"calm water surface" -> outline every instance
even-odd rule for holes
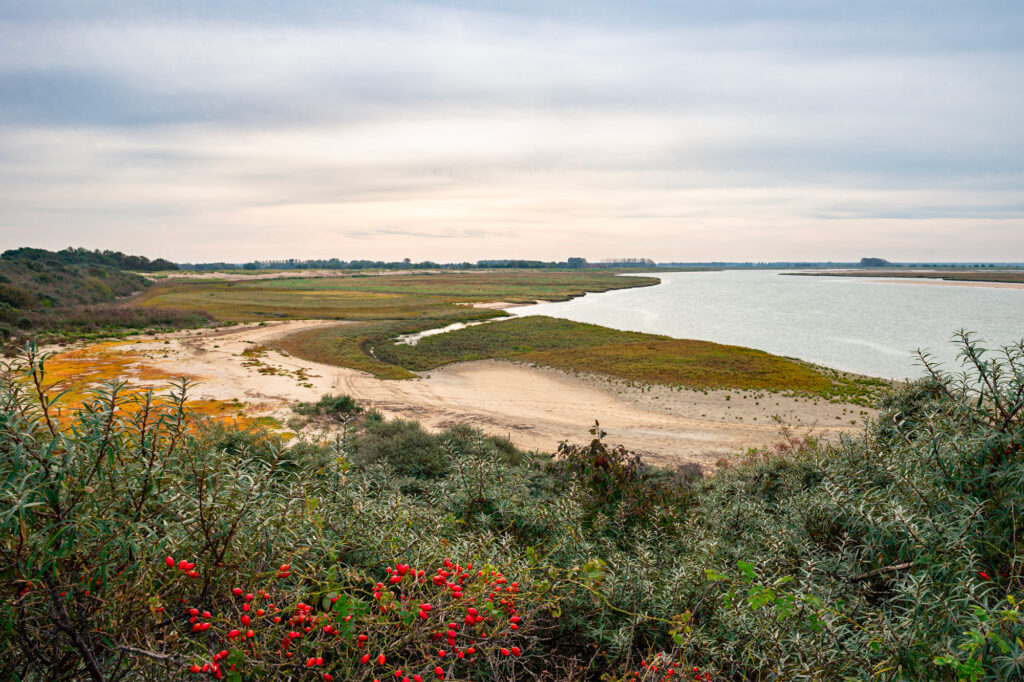
[[[509,310],[518,315],[546,315],[616,328],[751,347],[857,373],[898,379],[920,376],[921,370],[913,351],[922,348],[947,364],[955,363],[956,351],[949,338],[960,327],[976,332],[991,345],[1012,343],[1024,338],[1024,289],[893,283],[861,278],[784,276],[778,271],[724,271],[688,273],[657,272],[663,283],[657,286],[593,294],[562,303],[546,303]]]

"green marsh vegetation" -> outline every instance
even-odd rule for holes
[[[204,680],[218,671],[223,679],[367,680],[412,677],[476,680],[662,680],[667,676],[717,681],[778,679],[1005,680],[1024,676],[1024,628],[1020,621],[1024,535],[1020,492],[1024,486],[1024,347],[988,354],[965,335],[962,375],[927,366],[926,378],[888,396],[867,432],[830,444],[789,437],[712,476],[647,467],[636,454],[604,443],[598,426],[587,446],[564,446],[552,455],[523,452],[465,428],[431,435],[414,425],[365,414],[331,442],[302,441],[287,449],[272,433],[194,420],[185,413],[186,383],[162,394],[128,396],[116,381],[103,389],[62,428],[51,419],[61,400],[46,387],[45,360],[30,351],[0,371],[0,676],[5,679]]]
[[[468,327],[420,339],[416,346],[390,341],[373,345],[375,359],[415,371],[426,371],[448,363],[492,358],[528,362],[568,371],[606,376],[643,385],[658,384],[701,390],[707,389],[774,390],[796,394],[815,395],[846,402],[872,403],[877,393],[892,385],[886,381],[848,375],[749,348],[610,329],[605,327],[542,316],[529,316]]]
[[[473,319],[501,313],[470,308],[475,303],[497,301],[529,303],[539,299],[552,301],[564,300],[587,293],[658,284],[659,280],[652,277],[621,277],[610,271],[536,270],[512,271],[387,274],[361,277],[295,278],[247,281],[173,281],[153,287],[134,304],[145,307],[166,307],[204,310],[219,320],[233,322],[290,319],[397,320]]]

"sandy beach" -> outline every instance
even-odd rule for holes
[[[562,439],[578,443],[590,439],[587,430],[597,418],[609,435],[607,439],[646,454],[651,461],[663,464],[695,462],[708,467],[719,459],[776,441],[780,430],[773,416],[793,426],[797,434],[812,432],[824,438],[835,438],[841,431],[859,428],[867,412],[856,406],[831,404],[823,399],[785,397],[762,392],[674,390],[660,385],[644,389],[593,376],[573,376],[557,370],[491,360],[453,364],[423,374],[416,380],[384,381],[359,371],[306,361],[263,346],[283,336],[320,326],[340,324],[332,321],[291,321],[262,325],[245,325],[217,330],[190,331],[132,340],[112,347],[135,355],[141,362],[165,372],[188,375],[197,381],[193,399],[242,400],[250,413],[288,419],[293,402],[317,400],[324,392],[346,393],[386,416],[416,419],[433,430],[467,422],[493,435],[507,436],[520,447],[552,451]],[[256,358],[241,353],[258,348]]]

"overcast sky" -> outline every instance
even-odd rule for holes
[[[483,258],[649,257],[658,260],[851,260],[873,255],[898,260],[1024,260],[1024,3],[1016,1],[699,2],[310,2],[304,1],[0,2],[0,240],[4,249],[18,246],[107,248],[183,261],[340,257],[453,261]]]

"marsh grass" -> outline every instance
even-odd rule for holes
[[[512,271],[497,272],[389,274],[368,277],[294,278],[232,282],[175,280],[155,285],[133,304],[144,307],[167,307],[206,311],[221,321],[249,321],[279,319],[413,320],[472,315],[473,309],[464,307],[472,303],[490,301],[531,302],[535,300],[565,300],[586,293],[657,284],[659,280],[652,277],[621,277],[612,272],[590,272],[547,270]]]
[[[493,358],[528,362],[572,372],[582,372],[643,384],[659,384],[700,390],[707,389],[773,390],[815,395],[846,402],[869,403],[878,392],[890,386],[889,382],[842,374],[749,348],[610,329],[605,327],[542,316],[529,316],[469,327],[421,339],[415,346],[390,342],[378,343],[374,348],[377,359],[415,371],[426,371],[447,363]]]

